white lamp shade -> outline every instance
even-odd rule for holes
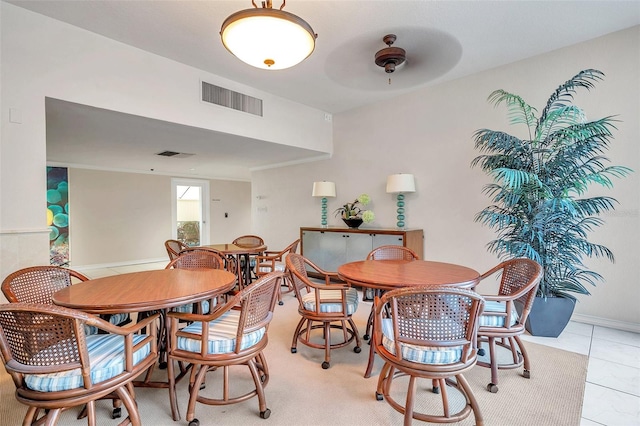
[[[415,192],[415,179],[413,174],[392,174],[394,175],[389,175],[387,179],[386,190],[387,193],[402,193]]]
[[[230,52],[243,62],[261,69],[278,70],[292,67],[307,58],[314,50],[316,36],[311,27],[305,21],[293,14],[280,10],[276,10],[269,8],[253,8],[237,12],[227,18],[223,24],[220,32],[223,44]]]
[[[335,182],[330,182],[322,181],[320,182],[314,182],[313,184],[312,197],[336,197],[336,191]]]

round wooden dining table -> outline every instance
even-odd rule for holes
[[[115,275],[90,280],[63,288],[53,295],[53,302],[58,305],[95,314],[111,314],[125,312],[134,313],[158,311],[161,315],[159,338],[159,357],[160,367],[164,368],[166,364],[166,354],[170,333],[170,322],[166,314],[171,308],[214,298],[231,290],[235,286],[236,276],[228,271],[219,269],[162,269]],[[144,380],[133,382],[137,386],[164,388],[168,387],[168,382],[151,380],[152,369],[150,369]],[[187,370],[183,368],[176,380],[180,379],[186,374]],[[172,415],[175,420],[177,415],[172,404]]]
[[[479,272],[471,268],[455,264],[422,260],[365,260],[342,264],[337,271],[340,278],[352,285],[373,289],[379,291],[387,291],[402,287],[422,285],[435,286],[452,286],[464,288],[473,288],[478,284],[480,277]],[[374,345],[371,343],[368,364],[365,374],[366,378],[370,377],[373,366],[374,356]],[[374,317],[370,315],[370,323]]]

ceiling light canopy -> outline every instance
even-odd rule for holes
[[[317,35],[306,21],[293,14],[283,11],[286,1],[283,2],[279,10],[272,9],[272,0],[263,1],[260,9],[253,0],[253,9],[242,10],[231,15],[223,22],[220,34],[225,48],[243,62],[258,68],[272,70],[277,70],[289,68],[303,61],[313,52]]]

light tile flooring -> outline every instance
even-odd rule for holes
[[[640,425],[640,334],[628,332],[576,322],[571,322],[558,338],[551,338],[524,336],[525,340],[583,354],[589,356],[589,360],[582,415],[581,426],[594,426],[598,425],[615,426],[625,426]],[[158,262],[101,269],[82,270],[83,273],[92,278],[144,270],[163,269],[167,262]]]

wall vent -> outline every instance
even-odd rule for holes
[[[187,158],[192,156],[195,154],[187,153],[183,153],[167,150],[158,153],[155,155],[162,156],[176,158]]]
[[[259,116],[263,116],[262,100],[237,92],[227,89],[202,81],[202,101],[215,104]]]

